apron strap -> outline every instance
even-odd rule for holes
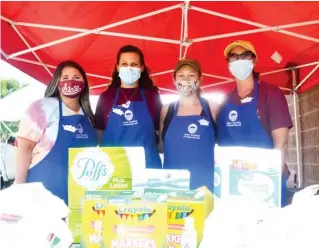
[[[254,90],[253,99],[253,103],[256,107],[256,111],[258,108],[258,98],[259,84],[258,79],[255,79],[254,82]]]
[[[146,102],[145,93],[144,95],[144,90],[143,89],[139,87],[139,92],[140,90],[141,96],[143,101]]]
[[[115,96],[113,103],[112,108],[116,107],[116,104],[118,100],[120,91],[121,88],[119,88],[121,87],[117,88]]]
[[[210,107],[209,106],[208,101],[207,104],[205,104],[204,99],[201,97],[199,97],[200,103],[202,107],[202,109],[207,117],[209,118],[211,116],[211,112],[210,109],[206,109]]]
[[[59,99],[59,116],[61,121],[61,117],[63,117],[63,114],[62,109],[63,111],[62,106],[62,99],[59,97],[58,101]]]

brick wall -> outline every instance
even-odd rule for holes
[[[304,186],[319,183],[319,86],[318,86],[307,92],[300,95],[298,101],[299,101],[300,115],[300,122],[301,142],[303,174]],[[287,161],[288,165],[292,172],[297,171],[296,141],[296,135],[295,128],[291,128],[289,136],[288,149]],[[294,122],[293,100],[292,96],[287,97],[290,112]],[[293,181],[293,174],[288,182],[288,186],[292,187]]]

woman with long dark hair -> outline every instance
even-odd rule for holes
[[[141,146],[145,148],[146,166],[149,168],[161,168],[161,163],[157,147],[157,136],[156,131],[158,130],[160,111],[162,105],[157,88],[155,87],[151,78],[149,68],[145,65],[144,56],[141,50],[134,46],[128,45],[121,48],[118,52],[117,59],[112,76],[112,81],[109,87],[105,92],[101,94],[96,110],[95,120],[101,142],[100,146]]]
[[[68,205],[68,149],[71,147],[89,147],[97,145],[97,136],[94,126],[94,117],[89,100],[89,84],[85,72],[81,66],[72,61],[65,61],[59,64],[45,92],[45,98],[36,101],[29,106],[24,116],[20,122],[19,131],[19,144],[17,160],[16,183],[37,182],[42,182],[45,187],[55,195],[63,199]]]

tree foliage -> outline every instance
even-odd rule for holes
[[[0,99],[1,99],[26,86],[18,82],[17,80],[13,79],[1,79],[0,95]],[[18,130],[19,122],[6,122],[4,123],[6,124],[4,125],[1,121],[0,126],[0,141],[3,142],[7,140],[12,134],[9,131],[5,126],[7,126],[14,134],[18,132]]]

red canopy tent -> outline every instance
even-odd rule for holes
[[[47,85],[56,65],[61,61],[71,59],[80,63],[87,71],[93,94],[98,94],[105,90],[113,70],[118,49],[123,45],[130,44],[140,47],[145,53],[147,65],[151,68],[156,85],[160,87],[162,93],[174,91],[171,72],[179,58],[188,57],[198,59],[202,65],[204,73],[203,87],[205,92],[229,91],[234,85],[223,56],[223,50],[227,44],[237,39],[246,39],[252,41],[257,50],[259,59],[257,69],[261,74],[261,79],[290,92],[294,89],[303,92],[319,83],[319,2],[199,2],[195,1],[175,2],[76,2],[5,2],[1,1],[1,58],[16,67]],[[297,69],[297,84],[292,85],[291,67]],[[276,52],[281,59],[271,59]]]

